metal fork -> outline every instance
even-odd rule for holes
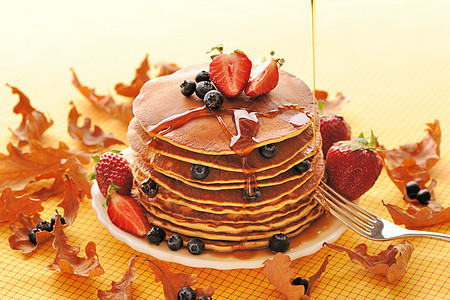
[[[338,219],[359,234],[367,238],[378,241],[384,241],[398,238],[411,237],[427,237],[440,239],[450,241],[450,235],[434,232],[409,230],[396,225],[373,214],[353,203],[347,200],[326,184],[322,182],[314,196],[315,199],[324,206],[328,205],[331,213]]]

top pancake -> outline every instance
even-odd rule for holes
[[[231,99],[225,98],[221,109],[214,112],[208,112],[202,116],[186,120],[182,116],[195,109],[200,109],[204,106],[203,101],[194,94],[190,97],[183,96],[180,91],[180,84],[187,79],[194,79],[196,74],[202,70],[208,70],[208,65],[204,64],[180,70],[171,75],[153,79],[145,84],[133,104],[133,114],[150,136],[155,136],[178,147],[195,152],[213,155],[232,154],[236,152],[230,148],[230,134],[237,137],[238,133],[233,114],[239,111],[245,114],[256,112],[259,123],[259,127],[254,138],[254,143],[247,147],[247,151],[271,143],[279,142],[285,139],[298,135],[310,125],[314,110],[314,104],[312,93],[305,83],[290,73],[280,70],[280,78],[277,87],[269,93],[253,99],[242,93],[238,97]],[[154,129],[162,124],[171,125],[170,130]],[[269,117],[257,113],[278,112]],[[177,118],[176,124],[169,122]],[[221,125],[218,118],[222,118],[223,124]]]

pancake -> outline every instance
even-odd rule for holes
[[[203,239],[207,250],[217,252],[230,252],[235,250],[264,248],[268,246],[268,241],[274,234],[283,233],[290,237],[298,235],[323,214],[323,207],[312,197],[325,172],[325,164],[321,150],[321,138],[319,132],[318,109],[311,92],[304,82],[285,71],[281,71],[278,85],[270,92],[255,98],[248,97],[244,93],[233,99],[225,98],[221,108],[210,111],[197,96],[185,97],[180,92],[180,83],[187,79],[193,79],[200,70],[208,69],[206,64],[180,70],[171,75],[154,79],[145,83],[133,104],[134,119],[130,122],[127,135],[133,154],[132,171],[134,176],[133,195],[143,208],[150,225],[163,228],[169,237],[173,233],[183,236],[185,242],[193,237]],[[206,171],[202,174],[192,173],[193,164],[204,166]],[[269,143],[274,151],[269,155],[260,149]],[[146,182],[150,182],[159,188],[150,193]],[[305,169],[299,171],[300,164]]]

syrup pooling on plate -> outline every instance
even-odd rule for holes
[[[242,159],[242,170],[247,177],[245,191],[249,196],[253,197],[257,188],[256,176],[254,170],[247,164],[247,156],[255,147],[258,143],[256,137],[259,127],[259,117],[273,118],[285,111],[294,110],[299,112],[289,119],[289,123],[297,128],[308,124],[312,117],[309,113],[305,113],[304,109],[294,104],[286,104],[269,111],[263,112],[252,111],[246,108],[240,109],[227,109],[222,107],[219,111],[212,111],[205,106],[190,110],[184,113],[176,114],[162,121],[148,129],[148,134],[154,138],[150,143],[155,143],[156,138],[184,125],[193,119],[200,117],[215,117],[226,135],[230,138],[230,148]],[[235,125],[236,135],[228,128],[222,117],[219,113],[220,111],[226,114],[231,114],[233,120]]]

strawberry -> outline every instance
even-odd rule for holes
[[[108,187],[112,184],[120,187],[117,192],[124,195],[130,195],[133,181],[133,176],[129,164],[123,156],[117,153],[113,152],[108,152],[98,156],[94,156],[93,158],[96,163],[93,175],[97,181],[100,190],[103,196],[107,198]]]
[[[269,92],[277,86],[279,78],[279,74],[278,65],[282,65],[285,61],[282,59],[275,59],[271,57],[271,58],[262,63],[255,68],[251,73],[250,78],[245,90],[245,94],[251,97],[256,97],[260,95],[265,94]],[[273,51],[271,54],[273,55]]]
[[[224,47],[220,46],[212,49],[217,49],[221,53],[213,57],[213,59],[209,66],[209,75],[216,88],[226,97],[231,98],[238,96],[244,89],[249,79],[252,66],[251,62],[248,58],[242,51],[236,50],[234,52],[226,54],[222,52]]]
[[[107,212],[110,219],[112,223],[121,229],[125,231],[141,237],[146,236],[149,230],[150,230],[150,226],[144,214],[143,208],[139,205],[135,199],[129,196],[119,194],[114,192],[108,194],[107,199]]]
[[[357,139],[350,141],[342,141],[335,144],[329,149],[327,159],[327,165],[328,184],[340,194],[344,197],[350,200],[355,200],[361,196],[373,186],[378,178],[383,167],[382,161],[376,151],[381,149],[376,148],[377,141],[372,132],[370,143],[362,134]]]
[[[336,142],[346,140],[350,140],[351,136],[351,129],[347,122],[346,122],[342,116],[332,115],[328,116],[320,117],[320,131],[322,138],[322,151],[326,159],[327,153],[330,147]]]

